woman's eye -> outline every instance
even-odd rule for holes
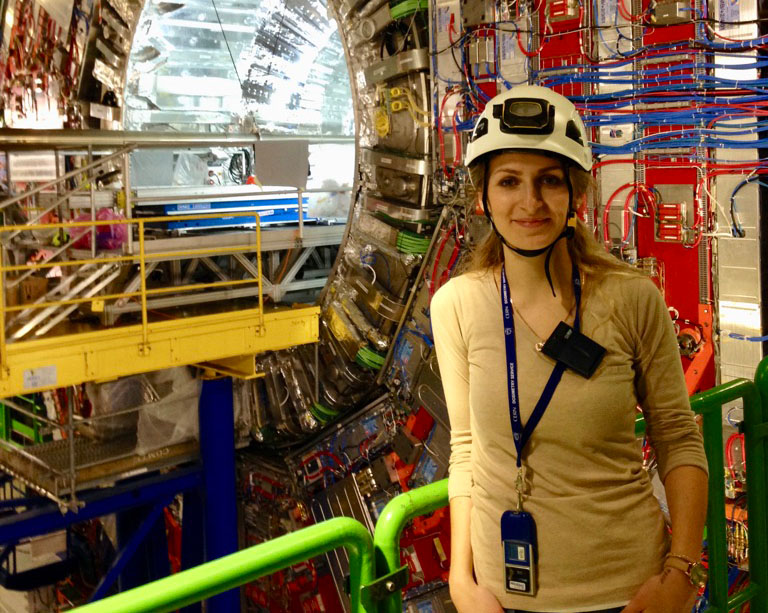
[[[546,175],[541,178],[541,183],[546,186],[560,186],[563,182],[563,178],[553,175]]]
[[[515,178],[511,177],[507,177],[502,179],[499,183],[500,186],[507,187],[517,185],[517,181]]]

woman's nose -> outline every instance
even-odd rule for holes
[[[521,205],[531,207],[539,206],[542,202],[541,192],[539,186],[534,182],[525,182],[522,184],[521,195]]]

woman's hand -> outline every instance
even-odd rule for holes
[[[650,578],[643,584],[634,597],[621,613],[686,613],[690,612],[696,598],[696,591],[684,573],[668,568],[661,573]]]
[[[454,605],[459,613],[503,613],[503,609],[495,597],[487,588],[480,586],[473,580],[469,580],[458,584],[454,581],[449,583],[450,589],[450,595]]]

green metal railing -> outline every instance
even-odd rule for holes
[[[401,566],[400,549],[400,540],[401,534],[407,523],[414,518],[444,507],[448,504],[448,480],[445,479],[402,494],[391,500],[384,508],[377,522],[374,535],[374,542],[376,573],[380,586],[383,582],[384,591],[376,594],[374,599],[378,601],[378,613],[402,613],[402,589],[408,582],[408,566]]]
[[[197,602],[339,547],[345,547],[349,555],[350,575],[350,601],[352,613],[402,613],[402,588],[408,583],[408,567],[400,563],[400,536],[406,524],[415,517],[426,514],[448,505],[447,479],[403,494],[390,501],[379,518],[373,538],[363,525],[351,518],[334,518],[146,585],[79,608],[80,613],[164,613]],[[768,439],[768,361],[767,357],[758,367],[755,381],[737,380],[692,397],[691,404],[694,411],[702,416],[704,441],[709,469],[709,501],[707,521],[710,572],[708,613],[726,613],[748,602],[756,613],[768,611],[768,475],[765,468]],[[743,400],[746,466],[749,483],[748,497],[750,585],[729,598],[726,529],[722,405],[739,399]],[[638,423],[638,432],[642,432],[644,424]]]
[[[768,611],[768,551],[766,515],[768,511],[766,472],[766,451],[768,425],[768,357],[759,364],[754,383],[746,379],[738,379],[693,396],[691,400],[692,409],[702,416],[702,427],[709,472],[707,526],[707,537],[709,557],[709,604],[706,613],[726,613],[750,601],[755,611]],[[728,569],[725,502],[723,427],[722,405],[739,399],[743,401],[744,417],[742,428],[745,435],[745,451],[748,480],[749,556],[750,582],[749,586],[728,598]],[[643,436],[646,422],[639,415],[635,423],[636,436]]]
[[[18,396],[10,400],[4,400],[0,402],[0,439],[15,445],[36,444],[43,442],[43,423],[38,417],[45,418],[45,409],[35,403],[33,399],[23,396]]]
[[[709,600],[708,613],[726,613],[750,601],[753,611],[768,611],[766,594],[768,565],[766,554],[766,482],[765,459],[766,430],[768,426],[761,394],[768,400],[768,377],[764,376],[764,385],[759,389],[753,382],[743,379],[730,382],[692,397],[691,404],[694,411],[702,416],[704,443],[709,471],[709,499],[707,515],[707,536],[709,559]],[[722,405],[742,398],[744,411],[745,450],[748,481],[749,552],[750,580],[749,586],[728,598],[728,564],[725,503],[723,428]],[[768,365],[764,360],[757,373],[767,370]]]
[[[350,518],[341,517],[328,520],[148,584],[78,608],[78,613],[166,613],[205,599],[337,548],[344,547],[349,555],[350,581],[350,601],[352,613],[371,613],[372,607],[364,603],[362,586],[370,585],[374,578],[373,544],[370,532],[359,522]]]
[[[755,381],[761,400],[757,407],[745,412],[744,432],[745,438],[746,467],[748,474],[748,501],[750,583],[758,588],[758,595],[753,599],[754,611],[768,611],[768,474],[765,469],[768,458],[768,358],[764,358],[758,365],[755,376]]]

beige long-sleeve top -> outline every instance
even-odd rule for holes
[[[451,425],[450,497],[471,496],[470,537],[477,583],[490,589],[505,608],[560,612],[585,611],[626,605],[645,580],[660,571],[668,545],[668,532],[642,461],[641,449],[633,431],[637,405],[641,406],[656,454],[662,481],[673,468],[688,464],[707,469],[702,440],[690,409],[674,328],[660,293],[649,280],[609,274],[597,287],[589,287],[582,305],[582,332],[608,349],[600,367],[589,380],[567,370],[525,450],[527,493],[524,506],[537,523],[539,559],[538,592],[534,597],[506,593],[499,517],[515,505],[516,453],[512,437],[506,387],[506,361],[498,270],[491,272],[471,272],[452,279],[435,294],[430,309],[437,354]],[[534,348],[541,340],[515,312],[519,399],[522,420],[526,423],[555,363]]]

